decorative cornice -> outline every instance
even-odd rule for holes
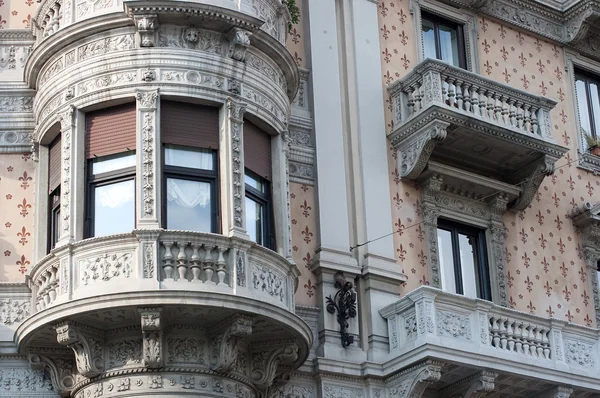
[[[27,42],[32,44],[35,39],[30,29],[12,29],[8,30],[0,30],[0,43],[11,42],[13,44],[12,42]]]

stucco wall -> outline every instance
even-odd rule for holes
[[[32,265],[30,261],[33,253],[34,217],[35,207],[33,203],[34,193],[34,182],[33,178],[36,165],[29,154],[1,154],[0,159],[0,281],[24,282],[23,275],[27,274]]]
[[[563,49],[548,42],[484,18],[478,17],[479,36],[477,42],[481,74],[503,83],[556,100],[558,104],[551,114],[554,137],[559,144],[569,147],[571,152],[557,162],[555,175],[545,179],[533,202],[526,211],[516,214],[507,212],[505,216],[507,277],[510,307],[546,317],[550,316],[589,326],[595,326],[589,271],[585,269],[581,248],[581,238],[566,215],[574,204],[597,200],[600,195],[600,179],[577,167],[577,133],[570,79],[565,70],[565,58]],[[428,284],[427,259],[419,206],[420,192],[412,183],[401,182],[398,177],[394,152],[390,148],[389,165],[394,228],[409,228],[395,235],[396,259],[408,277],[408,282],[402,291],[407,292],[422,284]],[[385,87],[411,70],[417,62],[413,20],[408,3],[403,1],[381,1],[379,5],[379,20],[383,83]],[[392,129],[391,106],[386,93],[386,123],[388,131]]]

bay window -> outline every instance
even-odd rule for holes
[[[135,228],[135,187],[136,155],[134,150],[136,146],[136,111],[135,102],[86,113],[86,121],[85,154],[87,161],[87,181],[86,236],[92,237],[129,232]]]
[[[246,169],[245,174],[245,207],[246,229],[250,239],[265,247],[274,248],[274,238],[272,222],[271,189],[270,185],[271,175],[271,137],[247,119],[244,123],[244,157]]]
[[[163,146],[163,218],[162,223],[165,228],[171,229],[204,232],[219,232],[217,155],[219,134],[218,109],[204,106],[172,101],[161,101],[161,139]]]

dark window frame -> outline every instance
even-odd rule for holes
[[[441,218],[438,221],[437,228],[450,232],[452,237],[452,248],[456,294],[464,294],[464,289],[462,281],[462,267],[460,259],[458,233],[474,237],[476,241],[473,247],[476,252],[475,255],[477,262],[475,271],[477,280],[477,292],[478,298],[492,302],[489,266],[485,230],[445,219]]]
[[[167,207],[168,203],[167,196],[167,178],[181,179],[193,181],[209,183],[211,195],[211,229],[210,233],[220,233],[220,203],[219,194],[218,151],[212,148],[204,148],[176,145],[167,143],[163,143],[161,150],[163,162],[162,167],[162,207],[161,224],[163,229],[168,229],[167,220]],[[177,149],[190,150],[199,149],[210,150],[213,158],[213,170],[209,170],[166,165],[165,160],[165,149],[169,147]]]
[[[86,164],[87,168],[86,193],[85,191],[86,211],[85,225],[84,229],[86,238],[91,238],[95,236],[94,226],[95,212],[95,201],[94,188],[125,181],[133,180],[135,185],[136,179],[136,166],[133,166],[121,169],[93,175],[93,164],[95,157],[87,160]],[[129,151],[111,155],[103,156],[102,159],[107,159],[131,155],[135,155],[135,151]],[[137,189],[134,189],[134,229],[137,224]]]
[[[467,70],[467,65],[466,48],[464,30],[464,25],[449,19],[427,12],[421,11],[421,33],[423,29],[423,21],[430,21],[434,26],[434,34],[436,57],[439,61],[442,59],[439,30],[439,25],[444,25],[451,28],[455,28],[457,32],[459,67],[463,69]],[[423,44],[423,55],[425,51],[423,39],[421,39]]]
[[[246,197],[262,206],[264,210],[263,229],[262,243],[256,242],[259,244],[271,250],[275,250],[274,220],[271,188],[272,184],[266,179],[247,168],[245,170],[245,174],[254,179],[262,184],[264,188],[264,192],[261,191],[245,183],[245,191]]]
[[[588,112],[587,116],[590,124],[590,134],[595,138],[599,138],[600,131],[596,131],[596,119],[600,118],[600,114],[595,115],[593,109],[593,104],[591,96],[591,92],[590,83],[595,83],[598,88],[598,93],[600,97],[600,76],[594,75],[588,72],[583,71],[576,69],[574,75],[575,73],[575,100],[577,100],[577,93],[576,84],[578,80],[582,80],[585,85],[586,98],[586,102],[588,107]],[[577,112],[579,113],[579,107],[576,103]],[[580,120],[584,115],[579,114]],[[580,122],[580,128],[581,126],[581,120]]]
[[[61,206],[60,201],[61,195],[60,190],[61,186],[59,185],[56,189],[49,194],[48,203],[49,201],[48,224],[49,229],[48,232],[48,246],[47,250],[48,254],[52,249],[54,249],[60,237],[60,214]]]

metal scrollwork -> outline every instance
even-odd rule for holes
[[[330,296],[326,298],[327,302],[327,311],[331,314],[337,313],[337,320],[340,326],[340,330],[342,346],[345,348],[354,343],[354,337],[348,334],[347,329],[349,328],[348,319],[353,318],[357,315],[356,308],[356,299],[357,295],[351,282],[346,281],[342,272],[339,272],[334,275],[335,282],[334,287],[338,290],[333,299]]]

